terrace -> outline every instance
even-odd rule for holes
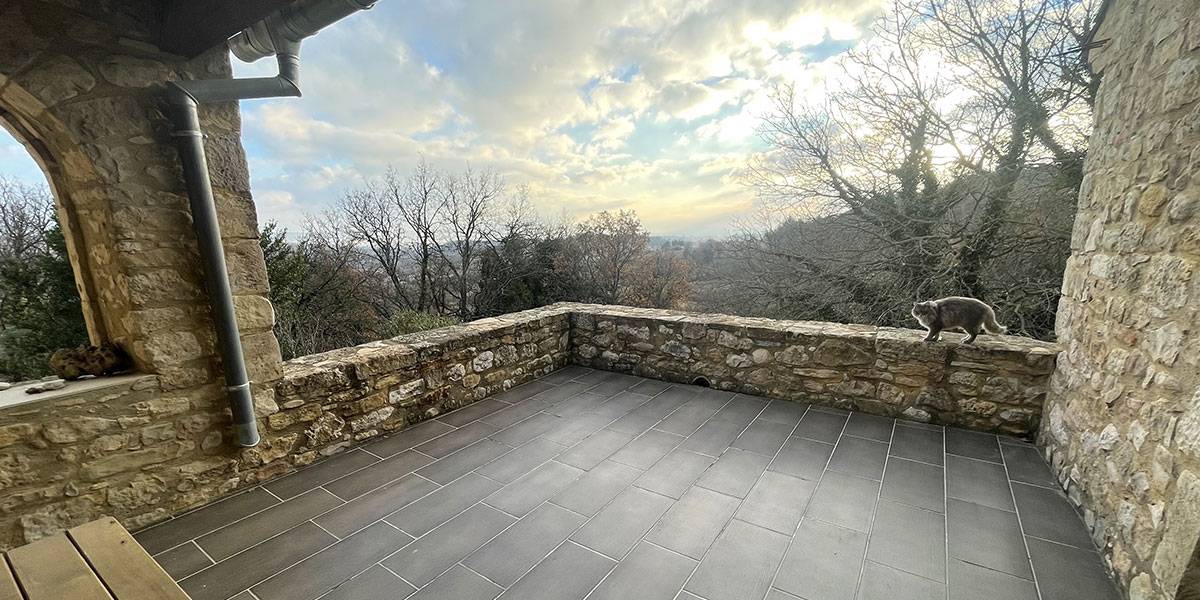
[[[236,2],[18,0],[0,4],[0,123],[28,148],[51,182],[90,341],[115,343],[132,355],[133,371],[30,397],[17,387],[0,394],[0,544],[6,550],[50,537],[71,549],[61,532],[106,516],[116,518],[195,599],[659,598],[680,600],[1183,599],[1200,594],[1200,365],[1195,305],[1200,295],[1200,179],[1193,179],[1200,145],[1200,18],[1171,0],[1106,1],[1086,58],[1102,75],[1054,344],[991,335],[968,347],[952,334],[931,345],[911,330],[564,303],[286,361],[281,360],[237,106],[230,98],[296,91],[296,39],[279,50],[280,76],[232,82],[227,39],[242,30],[243,55],[286,40],[260,38],[279,10],[314,11],[290,30],[304,32],[372,3],[315,0]]]
[[[1118,598],[1084,525],[1062,493],[1036,448],[1020,439],[570,366],[477,403],[348,451],[138,533],[136,537],[195,600],[413,599],[616,599],[620,598],[733,600],[768,597],[773,600],[981,598],[1083,600]]]

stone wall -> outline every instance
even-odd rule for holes
[[[715,388],[1028,437],[1038,428],[1048,378],[1053,369],[1056,350],[1052,344],[1010,336],[981,336],[974,345],[960,345],[961,335],[945,333],[940,343],[923,343],[923,331],[828,323],[788,321],[594,305],[576,305],[572,318],[572,352],[576,363],[671,381],[694,383],[699,377]]]
[[[279,408],[260,422],[264,441],[255,448],[233,449],[223,435],[225,417],[206,408],[207,398],[220,397],[219,385],[165,393],[154,376],[136,376],[76,385],[57,397],[0,408],[0,547],[12,547],[102,515],[116,516],[130,530],[157,522],[238,489],[289,472],[357,441],[394,431],[509,388],[568,364],[570,322],[566,308],[553,306],[300,358],[285,364],[275,390]]]
[[[1200,76],[1200,16],[1193,3],[1173,0],[1115,0],[1095,37],[1108,43],[1090,52],[1093,65],[1102,75],[1093,131],[1058,318],[1058,336],[1064,345],[1048,400],[1040,438],[1069,497],[1081,505],[1085,518],[1121,584],[1137,600],[1174,598],[1200,535],[1200,322]]]

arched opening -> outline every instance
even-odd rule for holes
[[[0,381],[21,381],[53,374],[47,359],[55,350],[101,340],[99,329],[88,326],[81,297],[82,281],[71,255],[68,238],[71,231],[66,218],[69,212],[57,200],[49,165],[54,164],[48,150],[8,113],[0,109],[0,184]]]

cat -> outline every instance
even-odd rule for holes
[[[941,331],[949,329],[959,329],[968,334],[965,344],[973,343],[980,332],[985,331],[992,334],[1004,334],[1008,329],[997,322],[994,310],[987,304],[979,300],[972,298],[954,296],[931,301],[914,303],[911,313],[929,332],[923,341],[934,342],[938,340]]]

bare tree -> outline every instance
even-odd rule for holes
[[[1024,278],[1052,291],[1060,286],[1044,272],[1062,273],[1074,196],[1080,181],[1084,138],[1075,133],[1087,128],[1090,83],[1069,57],[1076,35],[1063,19],[1076,23],[1089,18],[1086,3],[1075,0],[1018,0],[1012,3],[977,0],[900,0],[893,11],[876,23],[871,41],[850,53],[844,63],[849,86],[830,93],[824,106],[803,105],[788,87],[777,93],[775,111],[763,121],[762,133],[772,152],[748,170],[749,181],[758,188],[765,209],[777,215],[766,228],[748,228],[729,242],[734,256],[726,265],[734,294],[755,288],[778,317],[825,318],[893,324],[906,322],[907,301],[954,293],[1021,304],[1007,314],[1037,313],[1026,331],[1044,336],[1050,332],[1046,292],[1010,287],[1001,266],[1037,273]]]
[[[12,258],[19,259],[27,257],[31,254],[45,251],[45,236],[56,224],[55,206],[53,198],[46,187],[30,186],[13,179],[0,176],[0,259]]]
[[[615,213],[606,211],[595,214],[577,225],[561,258],[559,268],[577,279],[578,293],[583,300],[610,304],[618,304],[629,301],[627,276],[631,273],[634,263],[647,247],[649,236],[634,211],[622,211]]]
[[[442,189],[444,209],[439,230],[440,239],[435,240],[435,247],[449,272],[451,281],[450,293],[455,302],[457,314],[461,320],[468,320],[472,317],[473,295],[479,253],[488,237],[496,202],[501,198],[504,190],[503,180],[493,171],[487,170],[476,172],[469,167],[460,175],[446,178]]]
[[[412,308],[413,304],[406,289],[407,227],[405,219],[401,214],[398,199],[405,193],[398,179],[390,170],[388,176],[379,181],[368,182],[364,187],[347,191],[339,202],[338,211],[346,228],[355,241],[364,245],[368,254],[380,268],[390,285],[386,296],[392,308],[388,312]]]
[[[432,303],[432,260],[437,252],[435,230],[442,217],[445,206],[442,191],[445,177],[434,171],[423,158],[405,181],[401,193],[397,193],[393,199],[401,215],[412,234],[411,253],[416,264],[418,284],[416,311],[427,311]],[[388,182],[388,189],[400,191],[401,187],[396,180],[399,176],[390,169],[385,178]]]

